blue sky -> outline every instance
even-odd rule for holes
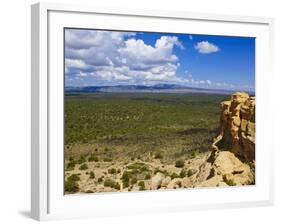
[[[255,75],[255,38],[218,36],[187,34],[159,33],[102,31],[95,30],[65,29],[65,80],[66,86],[115,85],[152,85],[165,83],[196,87],[216,89],[249,90],[254,91]]]

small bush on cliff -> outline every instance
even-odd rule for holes
[[[179,175],[181,177],[179,178],[183,178],[186,177],[187,173],[188,172],[184,169],[182,169]]]
[[[116,189],[116,190],[120,190],[120,184],[119,183],[114,181],[115,180],[110,179],[106,179],[104,182],[104,186],[106,187],[110,187]]]
[[[80,179],[79,174],[73,174],[67,178],[67,180],[72,181],[79,181]]]
[[[91,179],[95,179],[95,174],[92,170],[90,173],[90,177]]]
[[[111,174],[116,174],[117,172],[118,171],[114,168],[110,168],[112,169],[108,169],[108,173]]]
[[[102,182],[104,177],[102,176],[98,178],[98,183],[101,183]]]
[[[175,173],[173,173],[170,175],[171,179],[174,179],[179,177],[179,175]]]
[[[79,168],[81,170],[87,170],[88,169],[88,165],[86,163],[82,164]]]
[[[233,181],[235,180],[229,179],[225,176],[223,176],[223,179],[225,183],[229,186],[236,186],[236,183]]]
[[[236,183],[231,179],[229,180],[225,180],[225,183],[230,186],[236,186]]]
[[[123,184],[123,188],[125,188],[129,187],[130,180],[131,174],[130,172],[126,171],[124,171],[121,178]]]
[[[74,193],[79,191],[79,186],[77,182],[81,179],[80,178],[77,174],[71,174],[73,175],[69,176],[65,182],[64,188],[66,192]]]
[[[189,169],[187,172],[187,177],[189,177],[193,175],[193,171]]]
[[[177,160],[175,164],[175,167],[180,168],[184,167],[185,162],[182,160]]]
[[[85,156],[80,156],[80,157],[77,162],[78,164],[82,164],[82,163],[86,162],[86,160]]]
[[[163,159],[163,155],[160,153],[162,152],[158,152],[156,153],[154,158],[157,159]]]
[[[69,171],[74,169],[76,164],[76,161],[74,160],[70,160],[67,165],[67,168],[65,168]]]
[[[179,176],[180,178],[189,177],[193,175],[193,171],[189,169],[187,170],[183,168],[180,173]]]
[[[145,185],[144,181],[140,181],[138,184],[139,188],[140,186],[139,190],[142,190],[140,191],[145,190]]]
[[[128,165],[127,168],[131,170],[135,170],[139,173],[146,171],[148,171],[148,166],[144,163],[139,162],[135,162],[135,163]]]
[[[94,155],[92,153],[88,159],[88,162],[93,162],[91,161],[98,162],[99,161],[97,157]]]
[[[112,159],[110,158],[104,158],[104,162],[112,162]]]
[[[130,182],[131,182],[131,185],[133,185],[137,183],[138,179],[135,177],[133,177]]]
[[[151,175],[149,173],[145,175],[144,179],[147,180],[151,178]]]

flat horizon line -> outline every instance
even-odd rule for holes
[[[171,86],[176,87],[183,89],[185,88],[188,89],[209,90],[220,91],[232,92],[235,91],[241,91],[255,93],[255,90],[245,89],[230,89],[216,88],[200,87],[188,86],[176,84],[157,84],[153,85],[135,84],[120,84],[116,85],[93,85],[75,86],[66,86],[63,88],[85,88],[94,87],[98,88],[119,87],[139,87],[154,88],[158,88],[162,87],[164,90],[166,85],[168,90],[169,89],[172,89],[167,87],[173,87]]]

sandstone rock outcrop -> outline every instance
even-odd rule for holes
[[[163,173],[159,172],[156,174],[156,175],[151,178],[151,188],[152,190],[156,190],[161,187],[162,182],[165,178],[165,175]]]
[[[254,184],[255,180],[254,173],[249,164],[254,166],[255,156],[255,97],[250,97],[247,93],[237,92],[232,95],[230,100],[221,103],[221,114],[220,119],[219,134],[215,139],[212,145],[213,150],[205,162],[200,167],[193,184],[197,187],[209,187],[235,185],[245,185]]]
[[[229,101],[225,101],[221,103],[221,111],[219,133],[218,137],[214,140],[213,149],[228,150],[232,152],[236,155],[242,157],[247,161],[255,161],[255,97],[250,97],[247,93],[238,92],[234,93]]]
[[[232,152],[226,151],[222,151],[220,152],[211,154],[205,164],[202,164],[196,178],[197,182],[195,185],[197,187],[209,187],[224,186],[247,185],[254,183],[254,176],[251,170],[249,165],[240,161]],[[203,176],[206,180],[202,181],[203,178],[199,178]]]
[[[166,177],[162,180],[161,187],[167,187],[171,180],[171,178],[172,177],[168,176]]]

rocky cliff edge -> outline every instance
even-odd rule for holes
[[[247,93],[237,92],[232,95],[230,100],[221,103],[221,112],[219,129],[219,133],[212,145],[212,151],[206,161],[201,165],[194,184],[198,187],[206,187],[230,185],[249,185],[255,183],[255,123],[255,97],[250,97]]]

